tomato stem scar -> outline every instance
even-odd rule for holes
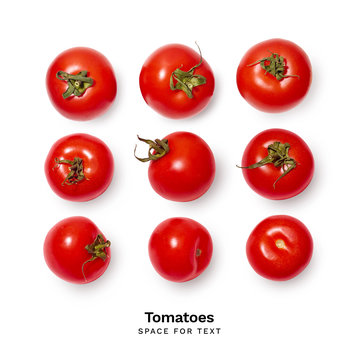
[[[76,184],[85,179],[83,163],[83,159],[76,157],[75,156],[73,160],[69,160],[63,159],[61,160],[57,158],[55,158],[55,162],[56,164],[53,168],[53,169],[61,164],[69,164],[69,172],[68,174],[62,183],[62,185],[66,184],[67,185],[71,185]]]
[[[88,71],[84,70],[77,73],[79,74],[73,75],[63,71],[58,71],[56,75],[57,79],[67,82],[68,87],[62,95],[64,99],[68,98],[72,95],[77,96],[81,96],[88,88],[92,86],[94,82],[92,78],[88,77],[87,76]]]
[[[283,79],[283,78],[292,77],[296,77],[300,78],[300,76],[298,75],[284,75],[286,68],[285,64],[284,57],[283,57],[276,53],[269,51],[271,53],[271,57],[266,57],[246,66],[253,66],[257,64],[260,64],[261,68],[265,70],[265,74],[269,73],[275,77],[279,81]]]
[[[188,98],[193,98],[193,94],[192,92],[193,88],[201,85],[206,84],[206,78],[201,75],[194,75],[195,69],[201,65],[203,60],[201,51],[199,45],[195,42],[198,48],[200,55],[200,61],[197,65],[193,66],[190,70],[186,71],[181,70],[182,66],[173,71],[170,77],[170,89],[174,91],[175,90],[180,90],[184,91]],[[177,82],[174,85],[174,79]]]
[[[200,256],[202,252],[201,249],[197,248],[199,249],[196,249],[196,257],[199,257]]]
[[[275,241],[276,246],[280,249],[286,249],[286,246],[284,241],[280,239]]]
[[[102,235],[100,234],[99,233],[93,243],[86,245],[85,249],[89,252],[88,253],[92,255],[93,256],[82,264],[82,273],[85,281],[87,281],[85,275],[84,270],[84,266],[88,263],[93,261],[98,258],[103,259],[101,260],[105,261],[107,257],[107,254],[104,249],[110,247],[111,244],[109,240],[105,241]]]
[[[279,142],[275,142],[269,145],[267,149],[269,154],[264,158],[258,162],[252,165],[248,166],[236,166],[243,169],[254,169],[263,166],[267,164],[274,164],[275,167],[281,167],[283,171],[282,175],[273,183],[273,187],[275,190],[276,183],[285,176],[297,166],[295,159],[289,157],[288,153],[290,148],[290,144],[288,143],[283,144]]]
[[[166,155],[169,151],[168,140],[166,139],[162,139],[164,140],[157,139],[154,141],[146,139],[141,138],[137,135],[138,139],[143,142],[149,145],[148,156],[149,157],[144,158],[140,158],[136,156],[136,152],[137,144],[135,147],[134,151],[134,155],[138,160],[142,162],[146,162],[152,160],[157,160]]]

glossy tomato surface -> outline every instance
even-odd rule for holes
[[[202,59],[201,65],[194,69],[193,75],[202,76],[206,78],[206,83],[193,87],[192,92],[193,97],[189,98],[185,92],[181,90],[171,90],[170,85],[170,79],[173,72],[177,69],[187,72],[200,63],[200,54],[189,47],[179,44],[168,44],[158,49],[148,57],[143,66],[140,73],[139,82],[141,92],[144,99],[148,105],[163,116],[176,119],[191,117],[197,114],[204,109],[211,99],[214,91],[215,82],[212,70],[206,60]],[[175,79],[172,83],[176,84]]]
[[[166,136],[169,148],[169,152],[164,156],[157,160],[152,160],[150,163],[148,173],[150,183],[153,189],[161,196],[169,200],[184,202],[194,200],[200,197],[210,188],[215,176],[215,162],[213,154],[210,148],[204,140],[195,134],[188,132],[176,132]]]
[[[191,280],[200,275],[206,268],[210,262],[213,248],[211,236],[205,227],[190,218],[171,218],[164,221],[156,227],[151,236],[149,243],[149,254],[151,262],[156,271],[163,277],[168,280],[176,282],[183,282]]]
[[[277,215],[266,218],[258,224],[249,236],[246,246],[247,257],[250,264],[258,274],[268,279],[280,281],[287,280],[293,278],[303,271],[309,263],[311,259],[313,251],[313,242],[311,234],[305,225],[297,219],[290,216],[282,215]]]
[[[256,168],[251,169],[243,168],[242,172],[246,181],[251,188],[260,195],[269,199],[278,200],[287,199],[297,195],[305,189],[312,179],[314,172],[314,161],[312,153],[308,146],[301,137],[290,131],[282,129],[268,129],[255,136],[248,144],[243,154],[242,161],[242,167],[247,167],[257,163],[269,155],[268,147],[276,142],[290,145],[288,156],[295,161],[295,167],[283,176],[290,165],[284,166],[276,166],[272,163]]]
[[[244,97],[246,101],[257,109],[266,112],[274,113],[286,111],[294,107],[301,102],[308,92],[312,81],[312,72],[310,60],[304,50],[294,43],[290,41],[282,39],[271,39],[257,44],[250,48],[243,57],[237,69],[237,84],[240,94]],[[284,76],[280,81],[271,73],[262,68],[258,61],[270,57],[273,53],[283,57],[279,59],[286,64],[280,74]],[[266,61],[265,66],[271,63]]]
[[[117,92],[117,87],[115,75],[111,64],[104,55],[93,49],[85,47],[76,47],[67,50],[58,55],[51,64],[48,69],[46,77],[46,86],[49,97],[54,107],[64,116],[70,119],[83,121],[93,119],[103,114],[110,106],[114,100]],[[91,78],[93,82],[79,97],[73,94],[66,98],[62,97],[69,85],[67,82],[56,77],[59,72],[64,72],[74,76],[83,71],[86,72],[86,77]],[[84,88],[85,82],[81,82],[79,88]]]
[[[101,140],[91,135],[78,133],[66,136],[58,140],[51,148],[47,156],[45,163],[45,175],[50,186],[56,194],[64,199],[74,201],[87,201],[95,198],[102,194],[108,187],[112,180],[114,169],[114,163],[112,153],[106,144]],[[75,175],[70,176],[73,170]]]
[[[56,224],[47,234],[43,247],[45,260],[48,266],[53,273],[62,279],[72,283],[82,284],[91,282],[100,277],[106,270],[110,262],[111,254],[109,246],[110,244],[98,228],[92,221],[84,217],[77,216],[64,219]],[[100,236],[102,236],[104,247],[104,259],[100,257],[95,256],[94,260],[91,260],[94,255],[89,252],[85,247],[90,245]]]

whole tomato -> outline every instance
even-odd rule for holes
[[[211,236],[205,227],[193,220],[188,218],[176,217],[178,218],[170,218],[164,221],[156,227],[151,236],[149,242],[149,254],[151,262],[156,271],[163,277],[168,280],[176,282],[183,282],[191,280],[200,275],[206,268],[210,262],[213,248]]]
[[[262,132],[257,135],[250,141],[245,150],[242,159],[242,170],[244,178],[250,187],[261,196],[275,200],[287,199],[297,195],[307,187],[313,177],[314,169],[314,161],[313,156],[307,144],[296,134],[287,130],[281,129],[270,129]]]
[[[179,44],[168,44],[158,49],[147,58],[142,68],[139,79],[140,89],[143,97],[148,105],[163,116],[176,119],[194,116],[204,109],[209,102],[213,94],[215,83],[212,70],[201,54],[186,46]]]
[[[67,50],[58,55],[51,64],[48,69],[46,77],[46,86],[49,97],[54,107],[64,116],[70,119],[77,120],[89,120],[97,117],[103,114],[110,106],[114,100],[117,92],[117,87],[115,75],[112,66],[105,56],[93,49],[85,47],[76,47]]]
[[[97,279],[104,273],[108,266],[111,258],[110,243],[98,228],[92,221],[84,217],[76,216],[64,219],[56,224],[47,234],[43,247],[45,260],[48,266],[53,273],[62,279],[72,283],[82,284],[91,282]]]
[[[305,225],[297,219],[293,217],[284,215],[276,215],[265,219],[257,225],[250,235],[247,241],[246,248],[247,257],[250,264],[258,274],[268,279],[280,281],[288,280],[296,276],[304,270],[309,263],[311,259],[313,251],[313,242],[311,234]]]
[[[266,112],[274,113],[286,111],[297,105],[306,96],[311,84],[312,76],[311,63],[306,53],[299,46],[292,42],[287,40],[277,38],[258,43],[248,50],[241,60],[237,70],[237,84],[240,94],[244,97],[246,101],[257,109]]]
[[[161,140],[157,139],[154,141],[138,138],[142,141],[150,145],[149,153],[147,158],[143,158],[135,157],[141,161],[150,161],[148,172],[149,181],[153,189],[161,196],[169,200],[184,202],[195,200],[204,194],[210,188],[215,176],[215,161],[212,151],[204,140],[195,134],[188,132],[175,132],[168,135]]]
[[[53,191],[59,196],[66,200],[79,201],[87,201],[95,198],[102,194],[108,187],[112,180],[114,168],[114,163],[112,153],[105,143],[96,137],[86,134],[73,134],[64,137],[55,142],[48,154],[45,163],[45,174],[48,182]]]

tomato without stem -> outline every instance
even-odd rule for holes
[[[105,56],[93,49],[84,47],[76,47],[67,50],[58,55],[51,64],[48,69],[46,77],[46,85],[48,94],[51,101],[55,108],[64,116],[70,119],[77,120],[89,120],[97,117],[103,114],[108,109],[115,99],[117,88],[115,75],[112,66]]]
[[[53,145],[48,154],[45,163],[45,172],[48,183],[54,192],[59,196],[65,199],[75,201],[87,201],[95,198],[102,194],[108,187],[112,180],[114,169],[114,163],[112,153],[105,143],[96,137],[86,134],[71,134],[60,139]]]
[[[305,225],[297,219],[290,216],[282,215],[268,217],[257,225],[250,235],[246,245],[246,252],[249,263],[258,274],[268,279],[280,281],[287,280],[293,278],[303,271],[309,263],[311,259],[313,251],[313,242],[311,234]]]
[[[163,277],[168,280],[176,282],[183,282],[191,280],[200,275],[206,268],[210,262],[212,255],[213,246],[211,237],[206,228],[194,220],[187,218],[171,218],[164,221],[156,227],[151,236],[149,243],[149,254],[151,262],[156,271]]]
[[[297,45],[290,41],[282,39],[271,39],[257,44],[249,49],[242,59],[237,70],[237,85],[240,93],[245,99],[250,104],[259,110],[273,113],[286,111],[296,106],[306,96],[311,84],[312,76],[311,63],[306,53]]]
[[[242,160],[243,176],[250,187],[261,196],[275,200],[287,199],[297,195],[307,187],[313,177],[314,169],[314,161],[313,156],[307,144],[296,134],[287,130],[281,129],[270,129],[262,132],[255,136],[248,144],[243,154]]]
[[[152,141],[138,138],[150,145],[149,158],[136,158],[142,161],[150,161],[148,172],[149,181],[153,189],[161,196],[169,200],[184,202],[194,200],[200,197],[210,188],[215,176],[215,161],[212,151],[204,140],[195,134],[188,132],[175,132],[167,136],[161,140]]]
[[[169,44],[160,48],[150,55],[143,65],[139,79],[139,83],[142,95],[148,105],[163,116],[176,119],[194,116],[204,109],[211,99],[214,91],[215,82],[212,70],[206,61],[194,50],[186,46],[179,44]]]
[[[43,247],[45,260],[48,266],[53,273],[62,279],[72,283],[82,284],[91,282],[97,279],[104,273],[108,266],[111,258],[110,243],[92,221],[84,217],[77,216],[64,219],[56,224],[47,234]]]

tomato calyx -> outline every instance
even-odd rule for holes
[[[199,50],[200,56],[200,62],[187,71],[183,71],[180,67],[173,71],[170,77],[170,86],[171,90],[180,90],[184,91],[188,98],[193,98],[193,88],[201,85],[206,84],[206,78],[201,75],[195,75],[194,73],[195,69],[199,67],[202,63],[203,59],[202,58],[202,54],[200,48],[196,42],[196,44]],[[174,79],[177,82],[174,85]]]
[[[286,68],[284,58],[277,53],[272,53],[274,52],[269,51],[271,54],[271,56],[261,59],[251,64],[247,65],[248,66],[253,66],[257,64],[260,64],[261,68],[265,70],[265,74],[269,73],[275,77],[278,81],[280,81],[284,78],[291,77],[296,77],[300,78],[300,76],[298,75],[284,75],[286,70]]]
[[[67,185],[72,185],[76,184],[80,182],[86,178],[84,174],[83,159],[76,157],[75,156],[73,160],[69,160],[63,159],[61,160],[57,158],[55,158],[56,165],[52,168],[54,169],[56,166],[60,166],[62,164],[66,164],[70,165],[68,169],[69,169],[69,173],[68,174],[62,183],[62,185],[66,184]]]
[[[85,249],[89,252],[88,253],[92,255],[91,258],[86,261],[82,264],[82,273],[85,281],[87,281],[85,275],[84,270],[84,266],[88,263],[93,261],[98,258],[103,259],[101,260],[105,261],[107,257],[107,254],[104,249],[110,247],[111,244],[109,240],[105,241],[104,237],[100,234],[99,233],[93,243],[86,245]]]
[[[88,70],[84,70],[77,73],[79,74],[73,75],[63,71],[58,71],[56,75],[57,79],[67,82],[68,87],[62,95],[64,99],[68,98],[72,95],[77,96],[81,96],[88,88],[92,86],[94,82],[92,78],[87,77]]]
[[[290,147],[289,143],[284,144],[279,142],[275,142],[268,146],[268,155],[264,158],[258,162],[249,166],[237,167],[244,169],[254,169],[263,166],[267,164],[274,164],[275,167],[281,167],[284,173],[274,182],[273,187],[275,190],[275,186],[278,181],[285,176],[297,166],[295,159],[291,158],[288,154]]]
[[[157,139],[154,141],[146,139],[141,138],[137,135],[138,139],[143,142],[149,145],[148,156],[149,157],[143,158],[138,157],[136,156],[136,152],[137,144],[135,147],[134,151],[134,155],[139,161],[143,162],[147,162],[151,160],[157,160],[166,155],[169,151],[168,140],[166,139],[162,139],[164,140]]]

